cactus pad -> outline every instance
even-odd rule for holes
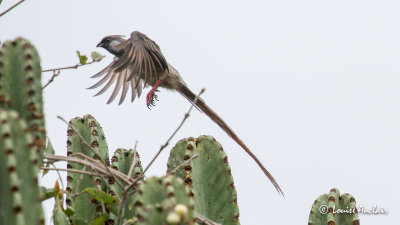
[[[360,225],[359,220],[357,212],[356,203],[354,197],[349,194],[340,195],[339,190],[335,188],[332,188],[329,194],[325,194],[320,196],[314,203],[310,212],[308,225],[341,225],[343,224],[348,225]]]
[[[159,177],[152,177],[139,187],[139,195],[134,204],[135,209],[138,220],[138,224],[143,225],[153,225],[176,224],[185,225],[190,224],[194,224],[194,210],[193,200],[190,195],[190,191],[181,178],[170,176],[158,178]],[[183,208],[186,210],[181,210],[178,208]]]
[[[0,224],[30,224],[35,225],[40,224],[44,224],[43,210],[41,206],[41,193],[38,184],[38,155],[35,150],[34,141],[25,122],[21,119],[15,111],[9,110],[0,110],[0,201]]]
[[[67,154],[81,153],[92,158],[109,164],[108,157],[108,150],[103,131],[98,122],[91,115],[87,115],[82,118],[75,118],[70,121],[67,134],[68,138],[67,145],[68,150]],[[100,177],[90,176],[78,173],[68,172],[67,179],[67,194],[66,202],[68,206],[74,208],[76,214],[72,215],[71,218],[73,224],[78,224],[82,221],[88,223],[101,216],[104,210],[98,201],[92,197],[89,193],[85,192],[85,188],[91,188],[96,186],[100,190],[106,190],[106,185]],[[71,169],[86,170],[87,168],[77,163],[68,163],[68,168]],[[82,135],[84,139],[91,147],[86,146],[74,129],[75,129]]]
[[[138,178],[143,171],[139,155],[136,150],[132,149],[128,150],[119,148],[115,151],[113,156],[111,160],[112,164],[111,167],[127,175],[129,174],[132,165],[135,160],[135,165],[133,165],[130,178],[134,179]],[[118,213],[123,213],[122,218],[129,219],[134,218],[134,212],[130,206],[133,203],[137,196],[137,191],[128,197],[127,201],[125,201],[125,205],[123,211]],[[123,198],[123,190],[119,184],[117,184],[114,178],[109,178],[108,181],[110,189],[109,194],[118,196],[119,200]],[[139,183],[134,186],[138,187]],[[143,177],[141,180],[143,181]]]
[[[235,224],[240,224],[239,219],[239,211],[237,203],[237,196],[233,181],[233,179],[227,157],[220,144],[211,136],[201,136],[196,139],[193,138],[185,139],[177,143],[171,152],[168,164],[168,171],[173,170],[177,166],[195,154],[199,155],[196,159],[192,160],[189,164],[179,170],[176,174],[184,180],[186,184],[190,186],[194,195],[195,205],[195,211],[211,220],[226,225]]]
[[[41,156],[45,148],[46,138],[45,123],[43,107],[41,80],[41,72],[40,59],[34,46],[28,41],[22,38],[18,38],[13,41],[6,41],[2,46],[0,50],[0,108],[15,110],[26,122],[33,135],[35,150],[40,152],[39,158],[41,161]]]

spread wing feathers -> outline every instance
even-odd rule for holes
[[[102,95],[116,80],[116,84],[112,93],[112,94],[107,102],[107,104],[111,103],[116,98],[122,87],[122,93],[119,102],[120,105],[125,99],[130,86],[132,92],[131,99],[132,103],[137,95],[139,98],[142,92],[143,81],[128,68],[125,69],[120,72],[116,72],[110,69],[112,64],[118,60],[114,60],[110,65],[91,78],[96,78],[102,75],[104,76],[102,79],[92,86],[87,89],[93,89],[99,87],[105,83],[105,85],[95,96]],[[131,80],[128,80],[128,76],[132,76]]]
[[[119,58],[117,62],[113,64],[110,68],[116,72],[120,72],[126,68],[129,67],[133,73],[139,75],[147,84],[149,80],[155,81],[159,80],[164,71],[168,71],[168,64],[161,51],[158,45],[153,41],[145,35],[136,31],[131,34],[131,38],[127,42],[123,55]],[[132,79],[132,75],[128,77],[128,80]]]
[[[118,61],[118,59],[116,56],[111,63],[106,67],[99,72],[92,76],[90,77],[93,78],[97,78],[103,75],[110,70],[113,65]]]
[[[169,72],[168,64],[161,51],[158,45],[144,34],[136,31],[131,33],[131,38],[114,47],[117,49],[123,49],[123,53],[120,57],[115,57],[113,61],[105,68],[91,77],[96,78],[104,76],[101,80],[89,88],[90,89],[96,88],[106,83],[105,85],[95,96],[102,95],[115,81],[116,84],[111,96],[107,103],[111,103],[116,97],[122,88],[122,93],[118,104],[120,104],[124,101],[130,85],[132,92],[131,101],[133,102],[136,96],[140,97],[143,88],[152,83],[158,81],[165,72]]]

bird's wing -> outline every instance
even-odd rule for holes
[[[131,101],[133,102],[136,96],[140,97],[142,90],[142,81],[139,76],[132,72],[132,70],[128,67],[118,72],[113,69],[113,67],[119,60],[116,56],[113,61],[105,68],[98,73],[91,77],[96,78],[103,76],[103,78],[95,84],[88,89],[93,89],[99,87],[105,83],[107,84],[94,96],[102,95],[115,81],[117,81],[111,96],[106,104],[111,103],[115,99],[119,92],[122,86],[122,93],[119,102],[120,105],[124,101],[128,91],[129,87],[131,87],[132,94]],[[128,78],[129,76],[132,77],[130,80]]]
[[[103,93],[116,81],[116,85],[112,94],[107,103],[111,103],[116,97],[121,89],[122,87],[122,93],[119,104],[123,103],[130,85],[132,92],[132,102],[136,96],[140,96],[143,87],[149,84],[152,85],[161,78],[161,77],[165,72],[169,72],[168,64],[161,51],[158,45],[144,34],[137,31],[133,31],[129,39],[114,47],[119,50],[123,50],[123,54],[119,57],[115,57],[113,61],[105,68],[91,78],[96,78],[104,76],[101,80],[89,89],[96,88],[108,81],[101,91],[95,95],[97,96]]]
[[[124,49],[124,53],[119,59],[111,68],[117,72],[121,71],[127,67],[130,67],[134,74],[138,74],[144,81],[145,83],[149,83],[149,80],[155,81],[159,80],[164,71],[168,71],[168,64],[161,51],[158,45],[144,34],[137,31],[131,32],[131,37],[127,41],[127,43]],[[132,79],[132,75],[128,77],[128,80]]]

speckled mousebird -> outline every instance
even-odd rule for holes
[[[119,105],[123,102],[130,87],[131,91],[131,101],[133,102],[136,96],[140,97],[143,88],[148,85],[153,86],[147,96],[147,107],[154,105],[154,99],[158,99],[156,93],[158,87],[163,87],[167,89],[176,90],[192,103],[194,102],[196,95],[187,86],[177,70],[168,63],[162,53],[158,45],[146,35],[137,31],[131,33],[129,40],[120,35],[112,35],[104,37],[97,46],[105,49],[115,56],[113,60],[108,66],[92,77],[93,78],[104,77],[89,89],[96,88],[105,83],[107,84],[95,95],[103,94],[116,80],[116,85],[107,103],[111,103],[115,98],[122,88],[122,94],[119,101]],[[212,120],[245,150],[256,162],[261,169],[270,180],[278,192],[284,195],[278,184],[270,173],[268,172],[260,161],[226,123],[199,97],[195,103],[196,107],[205,114]]]

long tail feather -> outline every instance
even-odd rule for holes
[[[281,189],[278,184],[273,177],[267,170],[260,161],[250,150],[244,143],[234,132],[212,109],[208,107],[204,101],[200,98],[196,101],[195,105],[221,128],[245,150],[258,165],[265,174],[270,180],[278,192],[284,195]],[[179,92],[190,101],[193,102],[196,97],[196,95],[185,85],[181,83],[178,83],[177,91]]]

